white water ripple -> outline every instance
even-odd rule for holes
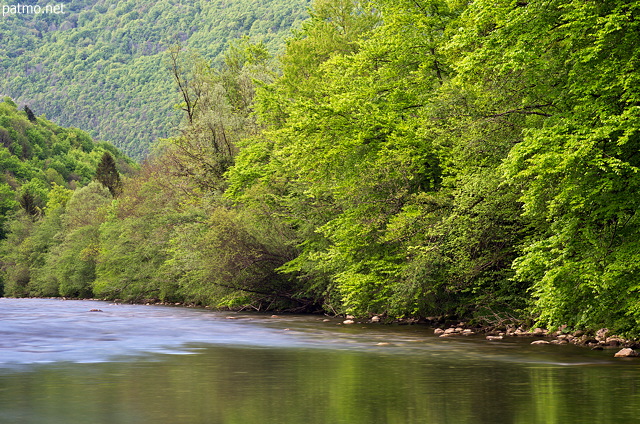
[[[18,299],[0,298],[0,367],[21,364],[64,362],[88,363],[109,361],[119,357],[152,353],[191,353],[184,349],[185,345],[194,343],[260,346],[296,345],[295,341],[279,330],[252,326],[240,322],[226,319],[223,315],[205,311],[159,306],[113,304],[97,301],[75,301],[51,299]]]

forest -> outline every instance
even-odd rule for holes
[[[180,114],[174,109],[175,99],[169,95],[173,86],[166,61],[166,50],[178,43],[201,53],[208,61],[219,63],[229,41],[245,35],[255,42],[262,42],[274,53],[281,51],[291,28],[296,27],[307,17],[308,0],[196,0],[182,1],[172,0],[150,1],[128,0],[64,0],[55,2],[64,6],[64,13],[35,15],[23,14],[9,15],[0,20],[0,37],[3,47],[0,51],[0,93],[11,97],[19,104],[29,104],[36,114],[43,114],[61,125],[83,128],[97,140],[109,141],[133,158],[140,160],[144,158],[155,141],[173,134],[180,121]],[[53,2],[47,0],[20,1],[43,7]]]
[[[640,150],[640,3],[632,1],[392,0],[315,0],[306,20],[286,42],[284,53],[274,56],[264,43],[244,37],[230,43],[218,64],[178,44],[165,52],[183,120],[173,136],[160,140],[138,170],[114,150],[109,151],[122,179],[116,190],[90,171],[101,168],[104,145],[69,148],[88,168],[79,180],[66,164],[57,181],[28,164],[55,164],[53,144],[35,143],[37,130],[54,126],[40,117],[35,124],[8,99],[0,104],[5,135],[2,214],[6,222],[0,252],[5,296],[58,296],[189,303],[219,308],[291,311],[390,317],[447,317],[494,325],[522,321],[548,328],[593,329],[604,327],[631,337],[640,335],[640,223],[638,219]],[[40,212],[33,214],[19,200],[35,186],[42,190]]]

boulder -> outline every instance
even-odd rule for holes
[[[545,340],[537,340],[530,343],[533,345],[543,345],[550,344],[550,342]]]
[[[373,323],[377,323],[380,322],[380,317],[378,316],[374,316],[371,318],[371,322]]]
[[[577,344],[583,345],[587,345],[587,346],[591,344],[597,343],[597,340],[587,335],[583,335],[578,338],[577,339]]]
[[[538,336],[542,336],[546,334],[546,331],[544,329],[540,328],[535,328],[533,331],[533,335]]]
[[[343,323],[344,324],[348,325],[356,323],[355,322],[355,321],[351,319],[346,319],[348,320],[344,320]]]
[[[445,331],[444,330],[440,328],[436,328],[435,330],[434,328],[434,334],[436,335],[440,335],[445,333]]]
[[[620,337],[612,336],[614,337],[608,337],[605,341],[606,345],[614,347],[624,345],[626,342],[626,340]]]
[[[634,350],[630,348],[623,348],[614,355],[614,357],[637,357],[638,353]]]
[[[605,328],[600,328],[596,333],[595,337],[597,341],[605,341],[609,334],[609,329]]]
[[[492,341],[501,340],[503,339],[503,336],[486,336],[486,340]]]

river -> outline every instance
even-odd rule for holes
[[[340,325],[340,320],[315,316],[226,313],[178,307],[110,304],[106,302],[39,299],[0,299],[0,423],[72,424],[76,423],[243,424],[343,424],[588,423],[640,422],[640,359],[613,359],[614,350],[594,351],[570,345],[530,346],[531,339],[514,338],[490,342],[479,336],[438,339],[428,327],[369,324]]]

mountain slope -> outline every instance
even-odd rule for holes
[[[107,143],[94,143],[87,133],[76,128],[63,128],[42,117],[30,116],[28,112],[19,110],[14,102],[8,96],[0,104],[0,240],[4,235],[4,223],[12,216],[13,212],[21,208],[31,215],[42,215],[50,199],[48,194],[57,187],[61,189],[76,189],[89,183],[94,177],[98,165],[105,152],[115,157],[118,169],[122,172],[129,173],[133,171],[133,163],[114,147]]]
[[[263,41],[274,53],[282,48],[291,28],[299,25],[307,16],[308,0],[275,0],[209,1],[201,0],[181,1],[173,0],[151,1],[117,0],[79,1],[64,2],[63,14],[7,16],[0,21],[0,40],[4,46],[0,51],[0,93],[14,98],[18,104],[28,104],[36,114],[43,114],[66,126],[75,126],[89,131],[94,138],[111,141],[132,157],[143,158],[154,139],[170,136],[181,118],[174,107],[177,98],[166,62],[166,49],[175,44],[194,50],[213,63],[218,63],[229,42],[246,35],[253,41]],[[43,1],[27,3],[46,5]]]

